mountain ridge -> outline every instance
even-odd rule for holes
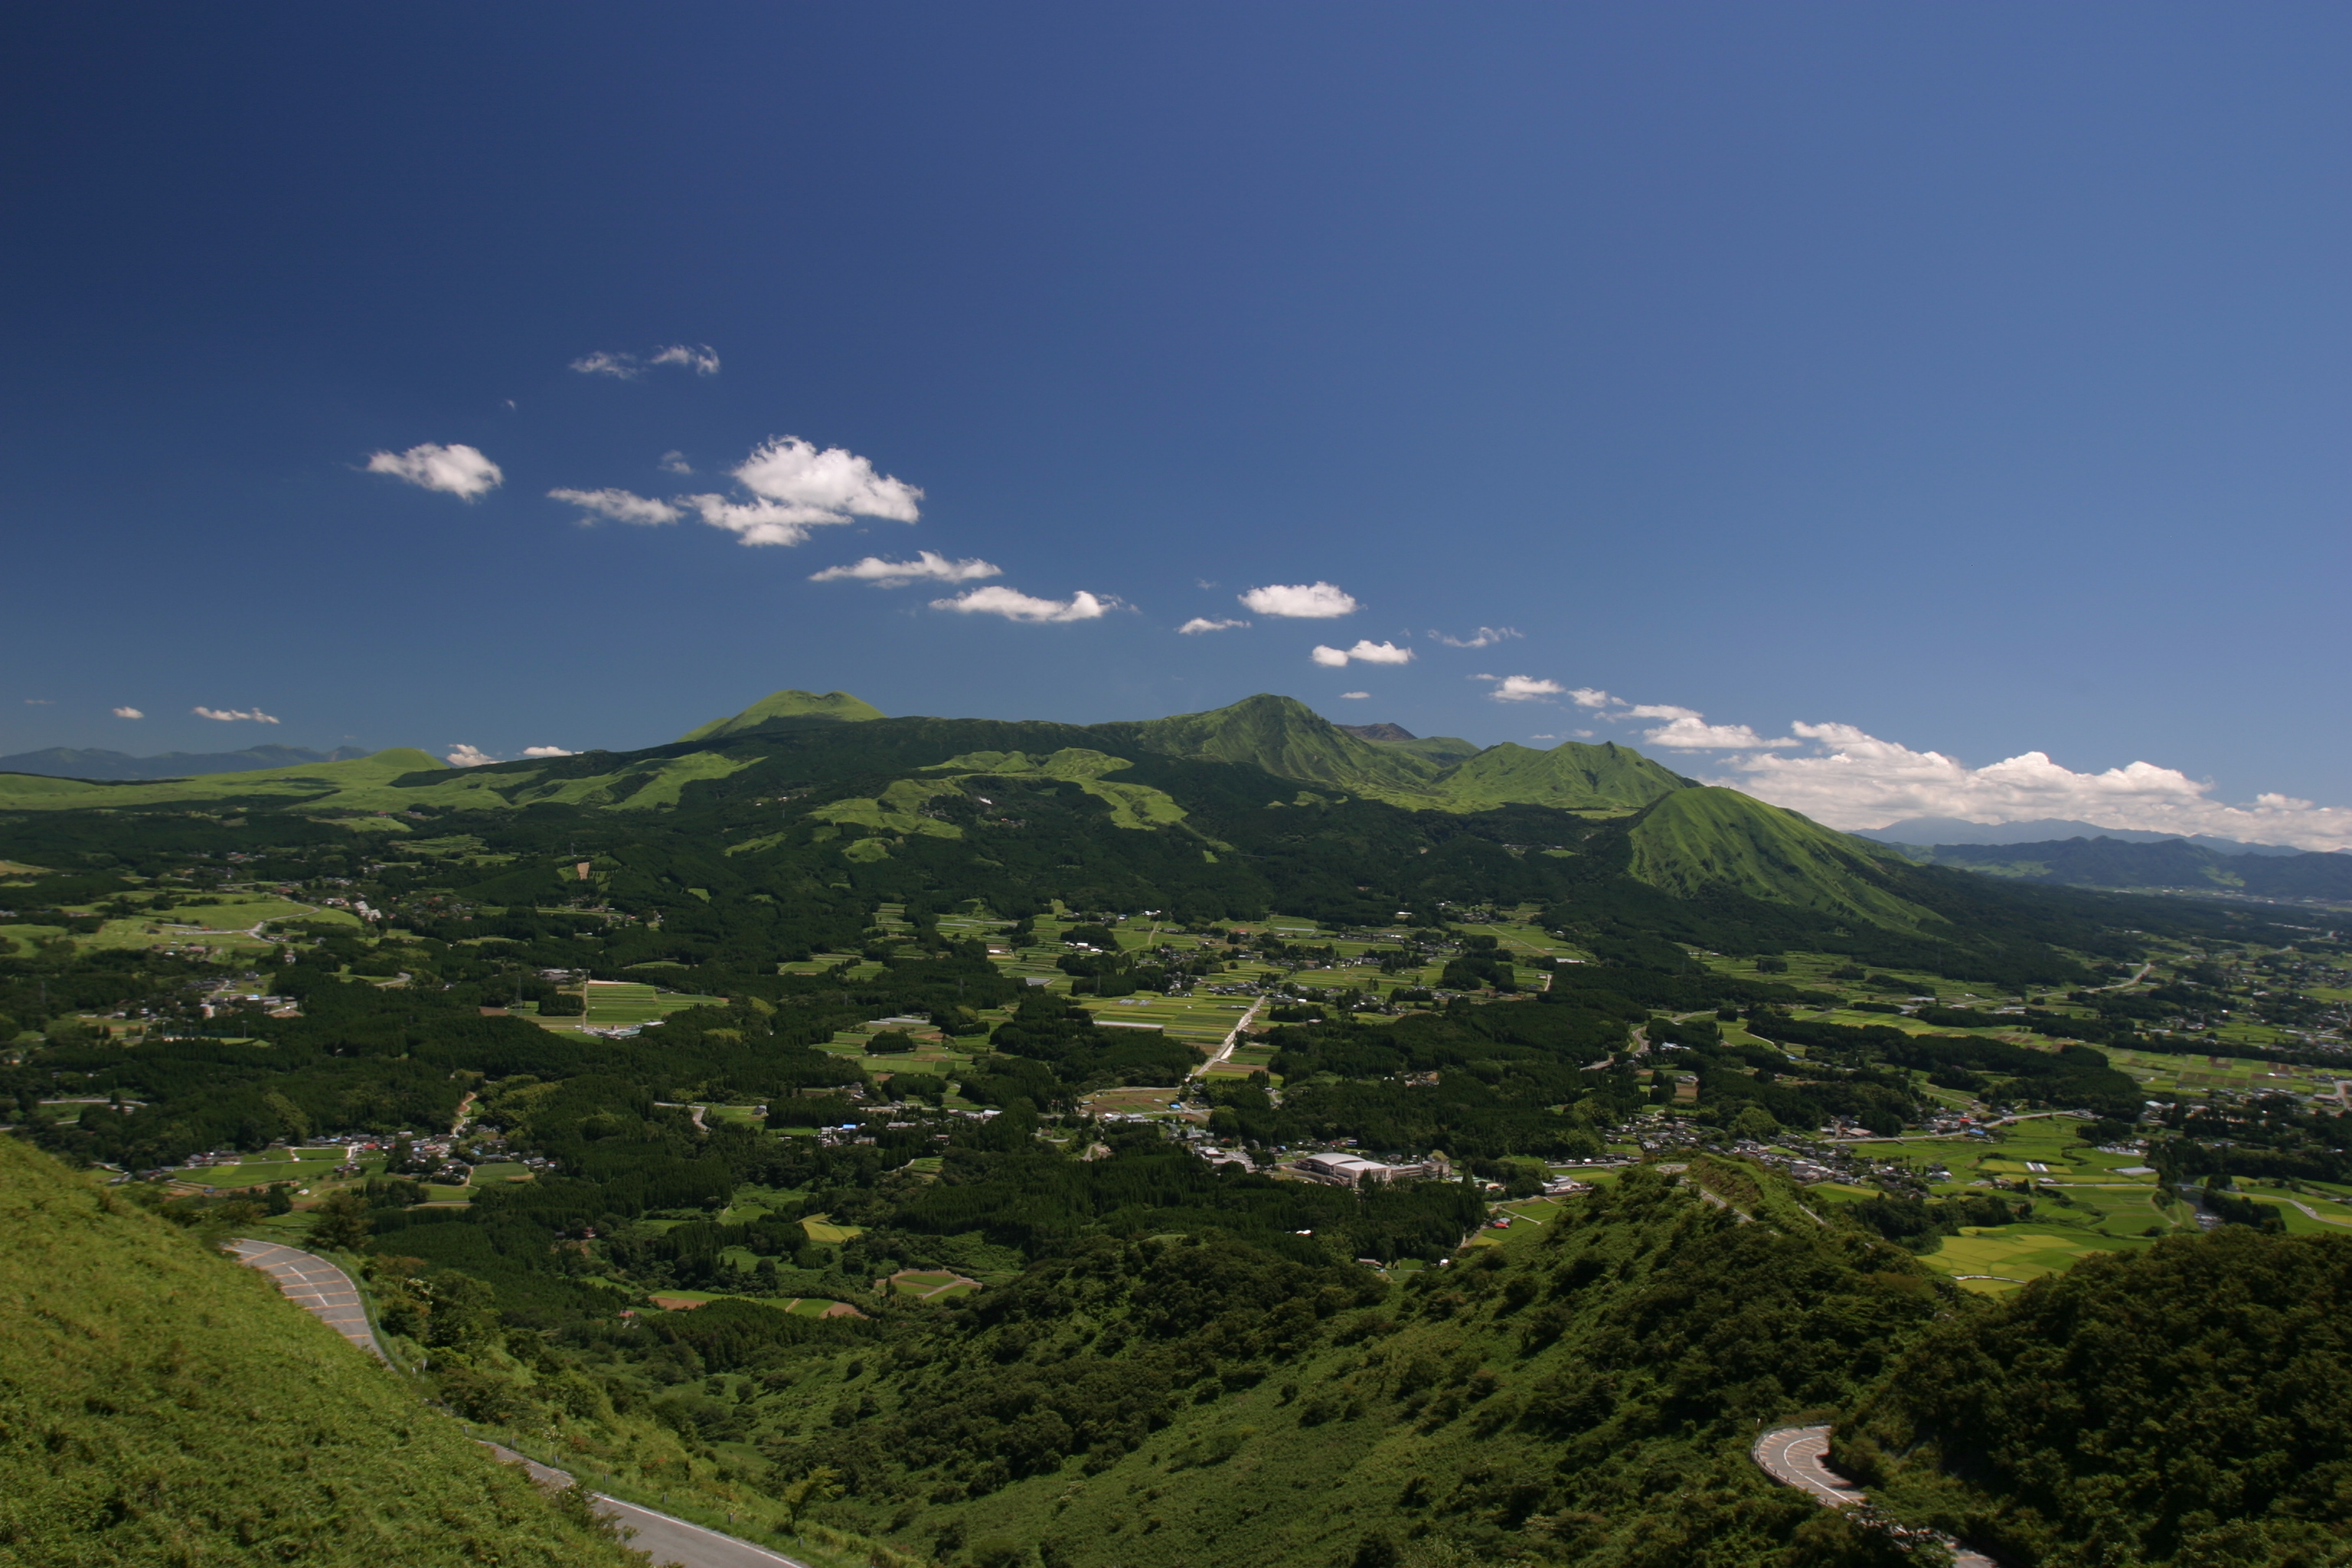
[[[53,747],[0,757],[0,772],[104,782],[181,778],[356,760],[370,754],[359,747],[340,747],[325,753],[300,747],[264,744],[233,752],[204,753],[173,752],[142,756],[110,750]]]

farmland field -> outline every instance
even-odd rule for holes
[[[643,983],[591,981],[584,987],[585,1016],[549,1017],[538,1020],[541,1027],[572,1033],[591,1028],[638,1027],[690,1006],[724,1005],[723,997],[659,991],[656,986]]]

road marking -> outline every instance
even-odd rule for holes
[[[374,1338],[355,1285],[341,1268],[322,1258],[279,1244],[251,1238],[236,1238],[228,1247],[244,1263],[269,1274],[289,1300],[329,1324],[350,1342],[381,1361],[383,1355]]]
[[[1751,1450],[1751,1457],[1774,1480],[1800,1489],[1825,1507],[1843,1508],[1865,1504],[1867,1495],[1825,1465],[1832,1428],[1827,1426],[1779,1428],[1760,1434]],[[2000,1568],[1994,1560],[1936,1531],[1915,1531],[1939,1541],[1951,1552],[1953,1568]]]

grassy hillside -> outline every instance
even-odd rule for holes
[[[0,773],[21,773],[85,780],[150,780],[356,760],[368,754],[356,748],[340,748],[325,754],[303,748],[264,744],[236,752],[210,753],[168,752],[141,757],[108,749],[52,748],[0,757]]]
[[[1717,891],[1734,892],[1768,903],[1790,905],[1872,925],[1913,931],[1938,917],[1895,892],[1879,858],[1864,842],[1727,788],[1694,787],[1676,791],[1662,798],[1632,829],[1630,873],[1634,879],[1678,897],[1697,898]]]
[[[1252,764],[1279,777],[1382,797],[1426,797],[1440,769],[1431,760],[1391,745],[1365,741],[1344,731],[1292,698],[1260,694],[1222,709],[1150,721],[1094,727],[1154,752]]]
[[[2145,1253],[2103,1255],[2017,1291],[1991,1313],[1963,1315],[1942,1326],[1892,1370],[1838,1434],[1841,1463],[1881,1486],[1907,1517],[1934,1521],[2011,1561],[2068,1568],[2122,1563],[2198,1564],[2338,1563],[2352,1553],[2352,1237],[2261,1235],[2235,1226],[2204,1237],[2159,1241]]]
[[[883,718],[881,711],[858,698],[837,690],[820,695],[789,688],[772,694],[734,715],[712,721],[680,737],[681,742],[695,742],[737,735],[781,720],[814,720],[841,721],[862,721]]]
[[[1461,761],[1440,777],[1438,787],[1452,810],[1479,810],[1507,804],[1534,804],[1576,810],[1635,809],[1690,786],[1690,782],[1636,752],[1610,743],[1592,745],[1569,742],[1545,752],[1505,742]]]
[[[12,1138],[0,1141],[0,1560],[58,1568],[164,1564],[582,1565],[628,1562],[620,1548],[493,1461],[407,1384],[282,1298],[267,1279],[205,1248],[188,1233],[104,1190]]]
[[[22,774],[0,775],[0,810],[55,810],[89,807],[120,808],[249,799],[257,804],[315,804],[323,807],[357,810],[397,810],[415,799],[394,783],[408,773],[448,772],[446,763],[415,748],[392,748],[353,760],[292,765],[152,782],[98,783]]]

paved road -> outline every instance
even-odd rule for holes
[[[272,1275],[285,1296],[316,1315],[360,1348],[382,1359],[357,1289],[346,1272],[322,1258],[281,1245],[252,1238],[238,1238],[228,1245],[240,1260]]]
[[[1840,1508],[1859,1505],[1866,1500],[1865,1494],[1825,1465],[1832,1427],[1825,1426],[1778,1428],[1759,1436],[1751,1451],[1754,1460],[1779,1482],[1801,1489],[1823,1506]],[[1952,1553],[1953,1568],[2000,1568],[1992,1559],[1939,1536]]]
[[[807,1568],[796,1560],[672,1516],[595,1493],[598,1514],[614,1520],[634,1532],[630,1543],[635,1549],[651,1552],[656,1564],[676,1564],[679,1568]],[[315,1255],[254,1238],[239,1238],[229,1245],[240,1259],[272,1275],[285,1294],[368,1352],[381,1358],[355,1288],[344,1271]],[[558,1488],[571,1486],[572,1478],[495,1444],[486,1444],[502,1462],[523,1464],[536,1482]]]
[[[677,1564],[681,1568],[807,1568],[803,1563],[769,1550],[664,1513],[601,1494],[594,1494],[597,1513],[634,1531],[627,1543],[635,1550],[650,1552],[656,1565]],[[484,1443],[501,1462],[520,1465],[537,1484],[558,1489],[572,1485],[572,1477],[494,1443]]]
[[[1205,1076],[1210,1067],[1228,1059],[1241,1038],[1243,1031],[1255,1017],[1266,1000],[1262,996],[1254,1000],[1229,1033],[1216,1053],[1198,1065],[1187,1075],[1188,1079]]]

